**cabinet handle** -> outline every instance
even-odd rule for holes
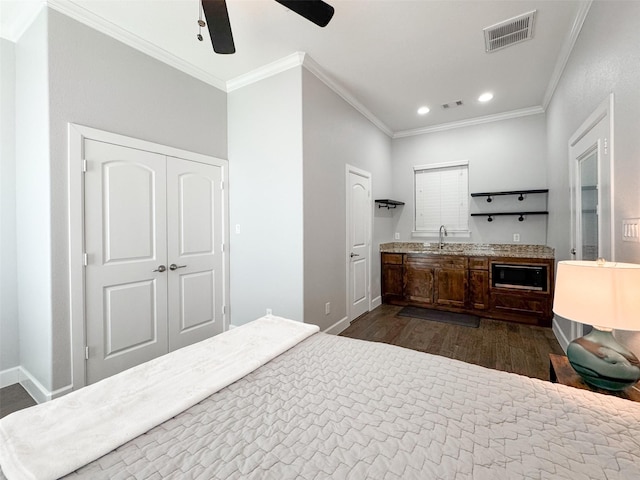
[[[180,268],[184,268],[188,266],[186,265],[181,265],[171,264],[169,267],[170,270],[173,271],[174,271]]]

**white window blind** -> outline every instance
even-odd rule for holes
[[[443,224],[449,232],[469,232],[469,202],[468,179],[468,162],[454,164],[414,167],[415,187],[415,232],[437,232]]]

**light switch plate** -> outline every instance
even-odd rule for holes
[[[622,240],[628,242],[640,242],[640,218],[633,218],[631,219],[623,219],[623,235]]]

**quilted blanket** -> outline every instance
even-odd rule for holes
[[[499,372],[453,360],[391,346],[317,333],[258,369],[169,420],[65,477],[93,479],[404,479],[573,479],[640,480],[640,404],[503,372]]]

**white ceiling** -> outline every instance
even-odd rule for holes
[[[319,28],[272,0],[227,0],[237,53],[233,55],[218,55],[213,52],[207,31],[203,29],[204,42],[196,41],[199,0],[49,0],[48,5],[227,91],[248,73],[303,52],[330,85],[390,135],[400,136],[448,126],[544,111],[589,6],[590,1],[517,0],[327,0],[335,9],[335,16],[326,28]],[[483,28],[532,10],[538,10],[533,39],[492,53],[484,53]],[[1,1],[1,35],[15,41],[44,2],[40,0]],[[494,99],[485,105],[476,100],[484,91],[493,91]],[[439,105],[462,99],[464,106],[446,110]],[[416,114],[420,105],[428,105],[432,111],[423,117]]]

